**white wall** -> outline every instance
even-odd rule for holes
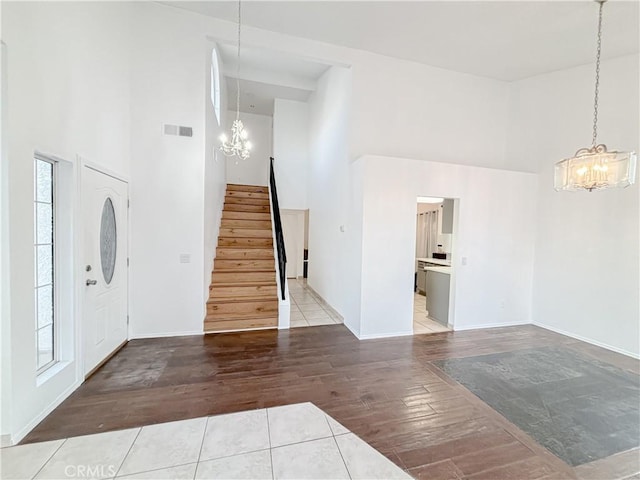
[[[355,161],[363,171],[363,194],[361,300],[360,319],[344,319],[347,324],[360,324],[359,338],[407,334],[412,333],[413,315],[413,292],[416,232],[416,196],[436,196],[459,199],[458,224],[454,231],[454,249],[452,261],[455,288],[452,303],[454,309],[453,324],[455,330],[526,323],[530,322],[531,292],[535,231],[535,209],[536,175],[510,171],[406,159],[365,156]],[[360,254],[356,249],[349,253],[356,256]],[[467,265],[462,265],[462,257],[467,258]]]
[[[56,374],[39,385],[36,377],[33,243],[33,154],[35,150],[68,160],[72,178],[77,172],[76,154],[127,177],[130,173],[129,74],[129,28],[130,8],[129,4],[3,2],[2,31],[7,50],[8,109],[7,114],[9,189],[8,194],[11,207],[9,218],[11,267],[10,278],[10,328],[3,321],[2,336],[10,329],[11,356],[2,358],[3,393],[2,433],[11,435],[16,442],[79,384],[82,379],[77,344],[67,344]],[[61,320],[65,325],[63,336],[72,335],[77,329],[77,322],[72,314]],[[65,266],[78,265],[80,259],[65,258]],[[5,375],[8,371],[10,385],[6,384]],[[73,198],[74,190],[67,191]]]
[[[228,157],[226,165],[228,183],[268,186],[269,180],[269,160],[272,155],[272,116],[252,114],[241,112],[240,117],[252,146],[251,154],[248,159],[242,160],[235,157]],[[236,115],[236,111],[227,111],[228,124],[225,128],[228,137],[230,137],[230,127]]]
[[[10,304],[10,274],[9,213],[9,175],[7,151],[8,136],[7,131],[7,56],[4,41],[0,45],[0,448],[9,445],[11,438],[11,426],[7,422],[11,415],[11,386],[12,382],[11,367],[11,327]],[[0,3],[0,13],[3,8]]]
[[[276,98],[274,104],[273,129],[273,149],[275,161],[274,167],[278,191],[278,199],[281,208],[304,210],[308,208],[309,143],[309,105],[305,102],[301,102]]]
[[[205,116],[208,94],[207,68],[211,45],[205,38],[203,26],[195,23],[193,15],[158,5],[134,2],[132,23],[136,26],[132,52],[131,85],[131,130],[132,138],[131,189],[131,233],[130,302],[131,334],[133,338],[202,332],[206,298],[203,284],[204,246],[205,182],[213,183],[205,172]],[[193,137],[164,136],[161,129],[163,123],[193,127]],[[180,263],[180,254],[190,255],[190,263]]]
[[[226,161],[223,155],[219,150],[219,142],[218,138],[222,132],[222,127],[218,124],[211,98],[211,65],[212,61],[211,54],[215,46],[214,42],[208,42],[206,50],[206,68],[204,74],[207,87],[204,93],[204,98],[206,114],[205,122],[204,211],[204,229],[203,296],[208,299],[214,259],[226,189]],[[220,111],[222,124],[226,110],[226,83],[220,80],[220,96],[221,106]],[[220,74],[223,70],[222,60],[216,50]]]
[[[375,55],[362,55],[353,65],[353,107],[351,158],[355,159],[364,154],[421,159],[443,162],[500,168],[517,169],[521,167],[505,156],[506,136],[506,119],[509,92],[507,83]]]
[[[310,127],[309,212],[309,261],[308,284],[334,308],[342,314],[348,296],[341,285],[345,273],[344,262],[347,257],[345,236],[340,227],[346,228],[347,220],[347,207],[349,199],[349,169],[348,154],[350,101],[351,97],[351,73],[349,69],[338,67],[332,67],[319,79],[317,89],[310,98]]]
[[[555,162],[572,155],[578,148],[590,145],[591,137],[594,65],[588,65],[516,82],[512,87],[512,106],[510,116],[510,156],[517,162],[529,164],[540,172],[539,188],[537,193],[538,211],[538,228],[533,297],[533,321],[537,324],[619,351],[638,356],[640,352],[639,214],[640,190],[638,183],[626,189],[596,192],[562,193],[553,191],[553,167]],[[599,142],[606,143],[608,147],[627,151],[640,149],[639,90],[639,55],[614,59],[602,63],[599,109]]]

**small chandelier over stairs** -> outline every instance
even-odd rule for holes
[[[229,141],[227,135],[223,133],[220,137],[221,144],[220,149],[225,156],[235,156],[243,160],[245,160],[250,157],[250,151],[252,147],[251,143],[248,139],[248,134],[244,127],[240,117],[240,84],[239,80],[240,72],[241,29],[241,1],[238,1],[238,29],[237,52],[236,79],[236,118],[233,122],[231,130],[231,140]]]

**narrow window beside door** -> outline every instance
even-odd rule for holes
[[[54,162],[41,158],[35,157],[34,193],[34,227],[35,237],[34,242],[35,276],[35,321],[36,363],[38,372],[42,372],[56,362],[56,316],[55,253],[56,249],[55,236],[55,210],[56,206],[55,177],[56,166]]]

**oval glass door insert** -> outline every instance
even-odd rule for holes
[[[107,198],[103,206],[101,219],[100,238],[100,252],[102,271],[106,284],[110,284],[114,274],[116,261],[117,245],[117,234],[115,212],[111,198]]]

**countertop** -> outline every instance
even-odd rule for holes
[[[424,267],[424,271],[430,271],[447,274],[450,275],[452,270],[452,267],[448,266],[434,266],[436,267],[426,266],[428,267]]]
[[[442,259],[426,258],[416,258],[417,261],[422,261],[431,263],[443,266],[445,266],[449,267],[451,264],[451,260],[447,259],[447,260]]]

